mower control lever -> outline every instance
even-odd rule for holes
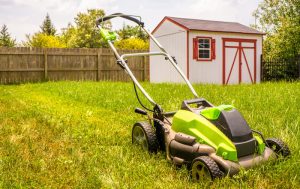
[[[145,111],[139,108],[135,108],[135,113],[137,113],[143,115],[147,115],[149,114]]]
[[[178,64],[176,59],[175,56],[171,56],[173,60],[176,64]],[[165,60],[169,60],[169,59],[166,55]]]
[[[124,65],[123,65],[121,60],[117,60],[117,64],[123,69],[125,69]],[[125,62],[127,63],[126,60]]]

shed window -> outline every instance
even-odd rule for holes
[[[198,58],[201,59],[210,59],[211,53],[210,54],[211,50],[211,39],[199,38],[198,41]]]
[[[214,39],[210,37],[197,37],[193,39],[193,58],[199,61],[210,61],[214,59],[215,59],[215,39]]]

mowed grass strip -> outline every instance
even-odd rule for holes
[[[264,133],[266,137],[277,137],[282,139],[291,147],[292,155],[290,159],[275,164],[271,162],[247,171],[243,171],[232,178],[228,177],[213,183],[192,183],[186,168],[178,169],[165,160],[165,154],[161,153],[150,155],[131,145],[131,128],[134,122],[145,119],[134,113],[134,108],[139,106],[134,94],[131,83],[105,82],[49,82],[49,83],[0,86],[0,187],[5,188],[120,188],[197,188],[201,187],[224,188],[298,188],[300,183],[300,163],[299,159],[300,125],[300,82],[290,83],[267,83],[256,85],[223,86],[209,85],[195,85],[196,90],[200,95],[216,105],[223,104],[232,104],[241,111],[251,127]],[[194,98],[185,85],[173,84],[158,84],[142,83],[153,97],[167,111],[179,109],[182,100]],[[149,105],[143,97],[145,104]]]

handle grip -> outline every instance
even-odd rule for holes
[[[182,103],[181,109],[191,111],[193,112],[193,108],[190,106],[188,105],[192,104],[195,104],[200,105],[206,107],[212,107],[214,106],[203,98],[197,98],[199,99],[184,100]]]
[[[103,22],[111,19],[117,17],[121,17],[136,23],[141,26],[144,27],[144,23],[137,19],[131,16],[120,13],[115,13],[113,14],[99,18],[98,20],[97,18],[96,25],[98,26]]]

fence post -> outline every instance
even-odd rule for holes
[[[146,81],[146,58],[147,57],[143,56],[143,81]]]
[[[101,52],[102,54],[102,49],[98,49],[97,54],[97,81],[101,80],[100,79],[101,70],[102,64],[102,59]]]
[[[47,50],[45,47],[44,52],[44,79],[47,80],[48,80],[48,61]]]

